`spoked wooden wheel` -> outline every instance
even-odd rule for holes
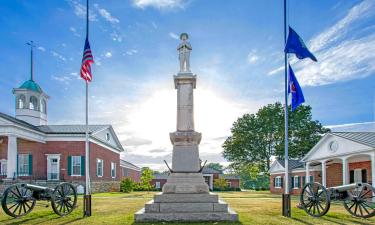
[[[326,214],[328,211],[330,207],[330,198],[329,194],[324,186],[323,186],[319,183],[307,183],[302,190],[300,198],[300,201],[301,205],[306,212],[310,215],[314,217],[320,217]]]
[[[375,190],[370,184],[364,183],[360,186],[346,191],[348,195],[347,197],[344,201],[344,206],[347,211],[351,214],[356,217],[367,218],[371,217],[375,215],[375,197],[374,192]]]
[[[69,214],[75,209],[77,201],[77,195],[75,187],[71,184],[69,183],[62,183],[58,185],[57,185],[52,194],[52,200],[51,198],[52,207],[55,213],[61,216],[64,216]]]
[[[11,216],[16,218],[21,217],[31,212],[35,205],[36,201],[31,190],[27,189],[21,184],[16,184],[8,187],[4,192],[1,203],[4,211],[7,215]]]

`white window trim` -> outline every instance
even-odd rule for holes
[[[115,162],[111,162],[111,169],[110,173],[111,171],[111,176],[112,178],[116,178],[116,163]],[[112,168],[114,171],[114,176],[112,176]]]
[[[294,186],[293,184],[294,188],[292,189],[299,189],[300,187],[299,188],[300,184],[300,181],[299,176],[294,176],[293,179]],[[296,186],[297,181],[296,183],[296,181],[298,180],[298,186]]]
[[[281,189],[281,176],[276,176],[275,179],[275,188],[280,189]],[[277,181],[279,178],[280,182],[278,183]],[[279,186],[276,185],[279,184]]]
[[[162,184],[158,181],[156,182],[155,183],[155,188],[156,188],[160,189],[161,185]]]
[[[103,159],[101,159],[97,158],[97,163],[96,167],[97,165],[96,173],[97,177],[103,177],[104,169],[104,163]],[[98,168],[99,162],[103,163],[102,164],[101,173],[103,174],[99,175],[98,170],[99,166]]]
[[[76,177],[80,177],[82,176],[81,174],[82,168],[81,157],[83,156],[71,156],[71,176]],[[79,157],[80,160],[79,161],[80,171],[78,176],[78,174],[74,174],[74,170],[73,167],[74,169],[73,158],[75,157]]]
[[[6,176],[7,174],[7,159],[1,159],[0,162],[1,165],[0,170],[1,174],[0,175]],[[6,171],[4,174],[3,167]]]

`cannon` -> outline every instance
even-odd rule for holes
[[[369,218],[375,215],[375,188],[371,185],[367,183],[354,183],[346,185],[339,186],[327,188],[319,183],[315,182],[313,183],[307,183],[303,188],[300,197],[300,206],[304,209],[306,213],[314,217],[320,217],[325,215],[329,210],[331,201],[342,201],[345,208],[352,216],[363,218]]]
[[[5,189],[2,197],[1,204],[3,209],[6,214],[15,218],[21,217],[26,215],[31,212],[36,204],[36,201],[44,200],[50,202],[51,202],[52,208],[55,213],[61,216],[69,215],[76,207],[77,203],[77,193],[75,187],[71,184],[66,182],[58,184],[55,188],[51,188],[29,184],[16,184],[12,185]]]

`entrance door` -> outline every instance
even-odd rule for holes
[[[59,157],[55,157],[57,156],[53,157],[48,157],[47,162],[48,160],[47,171],[47,176],[48,180],[59,180],[59,173],[60,169],[59,162]]]

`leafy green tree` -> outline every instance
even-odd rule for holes
[[[220,191],[221,191],[225,190],[228,186],[228,185],[225,179],[221,178],[217,178],[219,179],[214,179],[214,188]]]
[[[123,192],[128,193],[132,192],[135,186],[135,183],[129,178],[125,178],[127,179],[122,180],[120,184],[120,190]]]
[[[140,176],[141,182],[137,185],[139,185],[139,188],[146,190],[152,190],[153,187],[152,186],[150,182],[151,182],[154,177],[153,172],[150,168],[146,167],[143,167],[141,170],[141,178]]]
[[[284,153],[284,112],[282,103],[277,102],[263,107],[255,114],[245,114],[234,123],[231,129],[232,135],[224,142],[223,146],[224,150],[223,155],[227,160],[232,162],[231,167],[238,171],[246,167],[250,167],[257,166],[260,172],[269,172],[271,161],[271,156],[276,156],[283,159]],[[312,120],[311,107],[307,105],[302,105],[292,113],[289,106],[289,154],[290,158],[299,158],[306,154],[317,142],[323,134],[329,131],[321,125],[319,121]]]
[[[205,166],[207,167],[221,172],[222,173],[224,169],[224,166],[219,163],[209,163]]]

